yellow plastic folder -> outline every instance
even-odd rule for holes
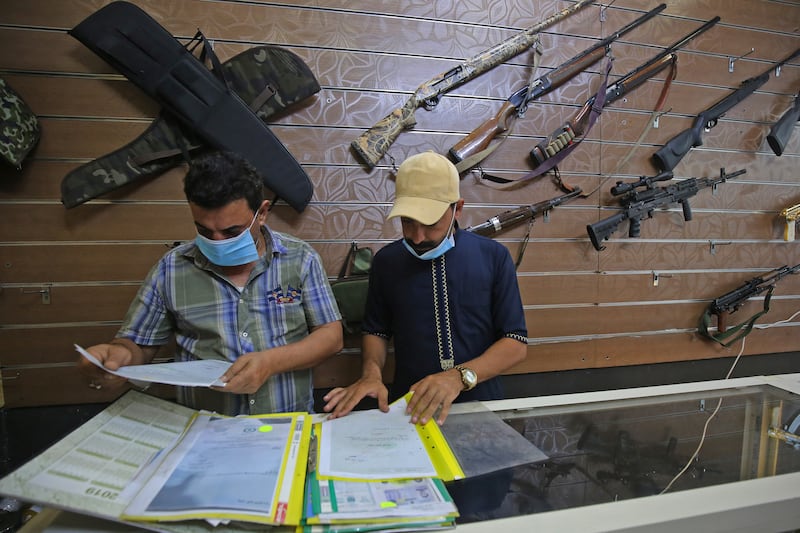
[[[137,493],[122,515],[122,519],[161,522],[193,519],[232,520],[274,525],[298,525],[302,517],[302,503],[312,419],[307,413],[290,413],[233,417],[223,417],[209,413],[198,413],[176,445],[164,452],[162,460],[154,461],[142,475],[145,479]]]
[[[389,412],[384,413],[376,409],[351,413],[345,417],[325,421],[315,424],[317,439],[316,474],[319,479],[334,479],[358,481],[375,480],[388,480],[433,477],[446,481],[464,478],[464,473],[438,425],[432,419],[423,425],[410,423],[410,416],[404,413],[410,393],[391,404]]]

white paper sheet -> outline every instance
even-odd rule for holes
[[[415,424],[410,423],[410,415],[405,413],[406,401],[402,398],[391,405],[388,414],[376,409],[354,412],[344,417],[321,422],[320,454],[317,472],[319,476],[347,479],[385,479],[435,477],[437,473],[421,440]]]
[[[115,371],[107,368],[97,359],[79,345],[75,344],[76,350],[85,358],[97,366],[110,373],[136,382],[147,383],[158,383],[183,386],[215,386],[224,387],[225,383],[219,380],[232,363],[227,361],[215,360],[201,360],[180,362],[124,366]]]

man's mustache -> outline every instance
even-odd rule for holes
[[[413,243],[410,239],[406,239],[406,241],[413,250],[420,255],[434,248],[437,243],[430,241],[423,241],[418,244]]]

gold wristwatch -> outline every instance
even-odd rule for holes
[[[462,365],[455,365],[455,367],[460,373],[464,391],[468,391],[474,388],[477,384],[477,374],[471,369]]]

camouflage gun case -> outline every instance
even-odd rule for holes
[[[246,158],[259,172],[268,188],[299,212],[305,208],[314,192],[311,181],[297,161],[267,126],[221,77],[221,72],[215,74],[144,11],[129,2],[117,1],[107,5],[88,17],[69,32],[73,36],[106,61],[161,104],[164,113],[175,118],[183,133],[177,136],[163,129],[163,125],[154,124],[148,131],[151,135],[163,134],[181,148],[180,138],[200,140],[217,149],[237,152]],[[67,182],[68,200],[71,204],[81,197]]]

